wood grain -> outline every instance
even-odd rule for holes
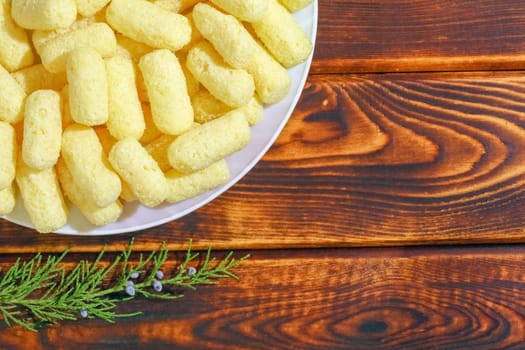
[[[6,349],[112,349],[116,348],[179,349],[295,349],[300,345],[301,349],[471,349],[521,349],[525,340],[523,329],[525,322],[525,251],[522,247],[502,246],[498,247],[383,249],[348,249],[280,251],[252,251],[253,256],[237,269],[240,280],[224,280],[219,285],[200,288],[195,292],[190,292],[180,301],[170,302],[139,299],[127,304],[121,311],[145,310],[142,316],[121,320],[109,327],[105,322],[97,320],[66,322],[38,333],[26,332],[18,328],[8,329],[0,325],[0,344]],[[9,261],[4,257],[1,266]]]
[[[317,73],[387,72],[406,71],[446,71],[523,69],[525,65],[525,32],[521,28],[525,27],[525,2],[517,0],[506,1],[490,0],[438,0],[434,1],[420,0],[377,0],[373,1],[361,0],[335,0],[327,1],[319,0],[319,29],[312,71]]]
[[[345,76],[319,75],[310,77],[296,111],[276,142],[259,165],[235,186],[210,204],[181,219],[149,230],[111,237],[79,237],[37,234],[2,221],[0,229],[9,245],[0,246],[0,252],[31,252],[37,248],[44,251],[61,251],[71,244],[80,251],[98,251],[102,244],[109,244],[109,250],[121,250],[132,236],[137,236],[137,249],[147,250],[156,248],[161,241],[169,241],[171,249],[184,249],[190,237],[199,249],[211,243],[218,249],[250,249],[296,247],[328,247],[449,243],[524,242],[525,238],[522,219],[525,215],[525,78],[517,72],[488,73],[349,75]]]

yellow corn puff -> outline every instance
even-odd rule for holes
[[[34,46],[37,52],[40,52],[45,44],[50,41],[65,35],[66,34],[79,30],[84,29],[97,22],[93,16],[88,18],[80,18],[77,20],[70,26],[66,28],[62,28],[53,30],[34,30],[31,38]]]
[[[0,65],[0,121],[5,121],[11,123],[17,123],[22,119],[23,115],[24,102],[26,95],[23,89],[9,73],[9,72]]]
[[[63,33],[55,36],[50,39],[44,40],[38,46],[35,42],[35,38],[39,32],[35,31],[33,35],[33,40],[36,49],[41,59],[42,63],[47,70],[54,73],[65,71],[68,55],[74,48],[93,48],[104,58],[113,56],[116,52],[117,45],[115,35],[112,29],[106,23],[94,23],[84,27]]]
[[[229,169],[225,160],[221,160],[201,170],[188,174],[181,173],[175,170],[171,170],[166,173],[166,177],[168,185],[168,192],[166,200],[171,203],[177,202],[185,199],[190,198],[227,183],[230,177]]]
[[[83,195],[100,207],[105,207],[116,201],[120,194],[121,190],[121,184],[120,179],[111,167],[104,152],[96,133],[92,128],[78,124],[72,124],[64,130],[62,137],[62,145],[61,154],[79,189],[83,190]]]
[[[37,30],[53,30],[59,28],[64,28],[68,27],[76,20],[77,14],[77,8],[75,0],[11,0],[12,9],[11,13],[14,20],[18,25],[26,29]]]
[[[147,91],[150,103],[153,120],[157,128],[166,134],[177,135],[189,129],[193,123],[193,111],[188,93],[184,74],[177,58],[173,53],[167,50],[156,50],[142,57],[139,64]]]
[[[167,193],[167,184],[163,173],[155,161],[138,141],[134,139],[128,138],[117,142],[113,147],[109,154],[108,159],[115,170],[124,180],[130,187],[133,193],[142,204],[149,207],[156,206],[164,201]]]
[[[60,154],[61,143],[62,125],[60,94],[53,90],[37,90],[27,97],[25,111],[22,148],[22,156],[25,164],[36,169],[46,169],[55,165]]]
[[[17,149],[17,142],[14,128],[8,123],[0,121],[0,140],[2,140],[2,145],[0,148],[0,190],[10,187],[15,177]]]
[[[58,160],[57,167],[56,166],[57,175],[65,196],[76,206],[87,220],[94,225],[99,226],[114,222],[119,218],[123,210],[122,204],[118,200],[105,207],[100,207],[85,197],[83,191],[77,187],[72,176],[63,159]]]
[[[283,99],[289,92],[291,84],[291,79],[288,71],[267,52],[264,48],[257,44],[255,56],[254,54],[251,61],[246,68],[246,69],[254,79],[255,89],[256,93],[264,104],[271,104],[276,103]]]
[[[193,128],[175,139],[168,149],[168,157],[170,165],[175,169],[183,173],[190,173],[207,167],[219,160],[243,148],[249,143],[251,130],[247,121],[243,114],[234,110],[219,118]]]
[[[256,34],[275,58],[285,67],[289,68],[305,61],[313,50],[312,44],[305,32],[290,13],[276,0],[269,0],[269,8],[263,18],[257,21],[251,23]]]
[[[119,140],[130,137],[138,140],[142,137],[145,127],[144,116],[136,87],[136,75],[135,68],[131,59],[120,56],[116,56],[106,60],[106,67],[109,91],[109,117],[107,121],[107,127],[112,136]]]
[[[244,21],[249,22],[260,20],[266,13],[269,7],[268,0],[211,0],[211,2],[225,11]]]
[[[180,13],[184,11],[195,4],[199,2],[201,0],[149,0],[156,5],[165,9],[173,12]]]
[[[312,0],[279,0],[281,4],[285,6],[290,12],[295,12],[304,8],[312,3]]]
[[[86,17],[90,17],[94,15],[104,8],[111,0],[75,0],[78,11],[78,13],[82,16]]]
[[[7,215],[11,213],[14,209],[16,202],[16,198],[14,185],[13,184],[4,189],[0,189],[0,216],[3,215]]]
[[[182,15],[166,10],[147,1],[141,0],[112,0],[106,11],[106,18],[109,24],[117,31],[135,40],[146,44],[152,47],[162,49],[167,49],[175,51],[181,48],[189,42],[191,37],[191,27],[187,18]]]
[[[72,49],[67,61],[67,68],[66,73],[69,86],[69,110],[74,121],[78,123],[90,126],[104,124],[108,119],[108,86],[107,75],[104,61],[100,54],[95,50],[89,47]]]
[[[189,70],[198,81],[213,95],[224,103],[232,107],[238,107],[244,105],[250,100],[254,93],[254,82],[252,77],[244,70],[231,68],[225,63],[221,57],[209,43],[203,41],[191,48],[188,54],[186,63]]]
[[[0,1],[0,65],[4,67],[7,71],[12,72],[25,67],[32,65],[35,59],[27,33],[24,29],[16,25],[11,16],[11,7],[9,1]]]
[[[36,230],[42,233],[47,233],[58,229],[66,224],[67,220],[68,212],[58,181],[54,167],[42,170],[31,168],[24,164],[22,157],[18,157],[16,176],[16,182],[20,191],[24,206]]]
[[[233,108],[225,104],[221,101],[214,97],[208,90],[202,89],[197,93],[193,96],[192,101],[195,117],[195,122],[202,124],[217,118],[232,110]]]
[[[256,42],[242,24],[235,17],[223,13],[211,6],[204,3],[198,3],[193,9],[192,14],[195,25],[199,31],[213,46],[222,57],[226,63],[235,68],[245,68],[252,59],[256,48]]]

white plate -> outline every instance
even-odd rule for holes
[[[280,133],[293,111],[302,92],[310,67],[312,54],[306,62],[289,70],[291,77],[291,87],[287,97],[278,103],[265,108],[263,119],[256,125],[252,127],[252,139],[247,147],[227,158],[231,174],[231,179],[227,184],[190,199],[174,204],[166,204],[151,209],[135,203],[126,203],[122,217],[116,222],[103,226],[97,227],[87,222],[76,208],[71,208],[70,217],[67,225],[59,229],[55,233],[68,234],[77,234],[102,235],[122,233],[141,230],[157,226],[182,217],[210,202],[231,187],[245,175],[262,157],[274,142]],[[313,0],[313,4],[293,14],[315,45],[317,29],[318,11],[317,0]],[[32,228],[29,218],[19,198],[14,211],[4,219],[23,226]]]

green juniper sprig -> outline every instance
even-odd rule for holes
[[[36,330],[44,326],[53,324],[61,320],[76,320],[82,318],[99,318],[112,323],[118,318],[140,315],[140,311],[129,313],[119,313],[115,311],[118,304],[138,296],[161,299],[178,299],[182,297],[180,290],[185,288],[194,289],[199,285],[216,284],[220,278],[238,278],[230,271],[250,256],[235,259],[232,252],[218,262],[211,255],[211,246],[207,251],[204,260],[198,269],[191,265],[198,259],[201,254],[193,252],[190,241],[184,260],[179,266],[175,275],[171,277],[165,276],[162,267],[168,256],[167,246],[163,243],[159,250],[153,251],[147,255],[140,254],[136,264],[130,261],[133,249],[133,239],[128,248],[122,252],[108,265],[104,267],[101,263],[105,250],[101,251],[93,262],[82,260],[69,270],[65,270],[62,263],[69,250],[58,256],[49,255],[45,260],[39,252],[30,260],[22,262],[19,258],[0,278],[0,313],[7,326],[18,325],[31,330]]]

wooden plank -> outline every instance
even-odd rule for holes
[[[403,71],[438,71],[523,69],[525,65],[525,15],[525,5],[524,1],[474,0],[457,1],[453,0],[380,0],[370,1],[364,0],[348,1],[344,0],[324,1],[320,0],[319,7],[318,37],[312,71],[316,73],[384,72]]]
[[[445,248],[301,250],[289,251],[253,251],[253,256],[237,269],[240,280],[224,280],[218,285],[204,287],[186,294],[182,300],[171,302],[139,299],[126,304],[120,311],[125,312],[144,310],[143,316],[121,320],[111,326],[100,320],[86,320],[64,323],[36,333],[0,326],[0,344],[7,349],[111,349],[115,348],[180,349],[343,349],[473,349],[519,349],[525,340],[525,251],[524,246],[500,246],[495,247]],[[0,257],[2,268],[9,261]]]
[[[296,111],[276,142],[260,164],[235,186],[210,204],[181,219],[156,228],[115,237],[77,237],[40,234],[3,222],[0,227],[6,245],[0,245],[0,252],[61,251],[71,244],[78,251],[99,251],[101,244],[109,244],[109,250],[120,250],[133,235],[137,237],[137,249],[149,250],[157,247],[160,241],[168,241],[172,249],[183,249],[191,237],[198,248],[205,248],[211,241],[217,249],[250,249],[296,247],[324,247],[393,245],[447,243],[525,242],[525,138],[525,78],[519,73],[503,73],[400,74],[357,76],[312,76],[309,81]]]

